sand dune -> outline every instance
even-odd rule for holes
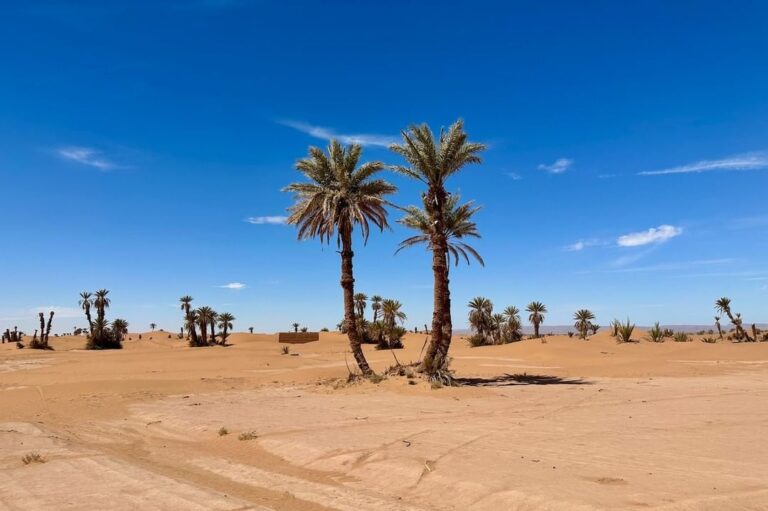
[[[399,377],[374,384],[339,385],[347,375],[345,338],[337,334],[322,334],[320,342],[290,347],[292,355],[282,355],[274,335],[233,334],[231,347],[191,348],[165,333],[132,334],[123,351],[82,352],[83,338],[52,338],[53,351],[18,350],[12,345],[0,345],[0,509],[50,509],[393,510],[554,510],[651,509],[678,510],[768,509],[768,442],[762,441],[768,425],[768,343],[747,344],[663,343],[618,344],[604,332],[585,341],[558,336],[501,346],[470,348],[463,339],[454,341],[452,366],[466,385],[459,388],[432,389],[427,383]],[[395,352],[401,363],[418,359],[424,335],[408,334],[405,349]],[[380,371],[393,364],[393,353],[365,348],[373,366]],[[38,452],[46,462],[22,464],[23,455]],[[254,438],[239,440],[240,433],[253,433]]]

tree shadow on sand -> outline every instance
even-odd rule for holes
[[[486,387],[494,387],[520,385],[590,385],[593,383],[579,378],[566,378],[552,375],[514,374],[508,374],[486,378],[476,377],[456,378],[456,382],[460,385],[469,386]]]

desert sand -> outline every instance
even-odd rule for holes
[[[346,384],[346,338],[336,333],[323,333],[319,342],[291,346],[291,354],[283,355],[274,335],[233,334],[230,347],[192,348],[160,331],[127,340],[122,351],[83,352],[84,338],[52,338],[53,351],[19,350],[8,344],[0,346],[0,510],[296,510],[300,511],[539,510],[655,509],[662,510],[768,510],[768,343],[618,343],[603,331],[585,341],[560,335],[501,346],[470,348],[465,340],[454,339],[452,367],[464,386],[435,389],[420,379],[393,376],[380,383]],[[396,355],[403,364],[417,359],[425,336],[410,333]],[[375,370],[382,371],[394,363],[392,352],[364,347]],[[44,462],[22,463],[22,456],[37,452]]]

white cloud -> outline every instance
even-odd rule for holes
[[[537,168],[552,174],[559,174],[563,173],[569,169],[573,164],[574,160],[566,158],[559,158],[553,163],[549,165],[545,164],[539,164]]]
[[[60,158],[96,168],[102,171],[107,171],[117,167],[117,165],[101,156],[101,152],[93,148],[72,146],[57,148],[56,153]]]
[[[245,284],[238,282],[234,282],[223,285],[217,287],[233,290],[241,290],[247,287]]]
[[[683,232],[682,228],[670,225],[662,225],[657,228],[651,228],[645,231],[632,233],[620,236],[617,240],[618,245],[624,247],[633,247],[665,242],[672,238],[679,236]]]
[[[730,171],[735,170],[756,170],[768,167],[768,153],[764,152],[754,152],[716,160],[703,160],[685,165],[658,170],[638,172],[638,175],[660,175],[690,173],[697,173],[720,170]]]
[[[371,134],[340,134],[329,128],[312,125],[303,122],[287,120],[281,120],[277,123],[286,126],[307,134],[316,138],[326,140],[336,139],[345,144],[359,144],[363,146],[374,146],[387,147],[397,142],[397,138],[385,135]]]
[[[507,175],[509,177],[513,180],[516,181],[522,180],[524,178],[521,175],[515,172],[508,172]]]
[[[288,217],[284,216],[258,216],[256,217],[249,217],[245,219],[245,222],[252,224],[258,225],[269,224],[276,225],[285,224]]]

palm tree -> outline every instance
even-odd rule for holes
[[[191,307],[191,303],[193,300],[192,296],[186,295],[179,299],[181,303],[181,310],[185,311],[185,316],[190,314]]]
[[[484,266],[484,261],[478,252],[471,246],[462,240],[469,237],[480,238],[476,224],[472,221],[472,217],[481,207],[474,207],[472,201],[459,206],[460,196],[452,195],[447,198],[444,210],[444,221],[443,225],[447,247],[447,258],[445,270],[446,288],[446,310],[450,309],[450,291],[449,287],[450,279],[450,260],[453,256],[454,264],[458,265],[460,259],[464,259],[469,265],[471,256]],[[426,202],[423,209],[413,206],[406,207],[406,216],[398,222],[404,225],[421,233],[408,238],[400,243],[396,253],[406,248],[420,244],[430,246],[432,226]],[[449,316],[443,326],[443,343],[449,346],[452,333],[452,322]],[[439,352],[444,356],[447,352],[447,347],[445,353]]]
[[[484,297],[475,297],[467,304],[470,309],[468,318],[471,327],[483,338],[483,342],[487,344],[487,336],[492,330],[492,321],[493,305],[491,301]]]
[[[128,331],[128,323],[125,319],[116,318],[112,323],[112,330],[114,334],[115,339],[118,343],[122,342],[124,336]]]
[[[218,320],[218,313],[212,310],[209,321],[210,331],[211,335],[210,340],[210,344],[216,344],[216,335],[215,331],[216,323]]]
[[[408,166],[394,166],[393,170],[424,183],[427,188],[423,198],[430,226],[429,235],[430,240],[429,247],[433,254],[432,267],[434,280],[433,301],[432,336],[430,344],[422,364],[425,370],[433,373],[445,367],[452,334],[452,320],[451,316],[447,258],[449,252],[445,220],[446,204],[450,196],[445,187],[447,179],[458,172],[466,165],[481,162],[479,155],[486,147],[482,144],[469,142],[463,127],[463,121],[459,120],[446,130],[441,129],[437,142],[428,124],[413,125],[402,132],[403,143],[390,146],[391,150],[400,155],[406,160]]]
[[[539,338],[539,330],[540,324],[544,322],[545,317],[544,315],[547,311],[546,306],[542,303],[537,301],[533,301],[526,306],[526,311],[530,313],[529,317],[529,321],[533,324],[534,328],[534,334],[535,338]]]
[[[595,319],[595,315],[589,310],[585,309],[580,309],[574,314],[574,318],[575,322],[574,327],[579,331],[581,339],[586,339],[589,330],[591,326],[591,321]]]
[[[730,305],[731,301],[728,297],[722,297],[715,302],[715,309],[719,312],[727,316],[736,329],[736,335],[738,339],[744,338],[748,341],[752,341],[742,326],[743,322],[739,313],[738,312],[734,318]]]
[[[355,225],[360,227],[363,239],[367,241],[372,223],[381,230],[389,227],[387,220],[386,196],[396,192],[396,187],[381,179],[371,178],[386,167],[380,162],[368,162],[358,166],[362,149],[360,145],[353,144],[346,148],[337,141],[331,140],[327,154],[317,147],[309,148],[309,156],[297,162],[296,168],[310,181],[290,184],[283,190],[294,193],[295,203],[290,209],[290,216],[286,222],[298,226],[298,239],[320,238],[320,242],[329,242],[332,237],[336,236],[341,258],[341,285],[343,292],[346,328],[351,350],[362,373],[366,376],[373,374],[362,350],[360,337],[356,324],[354,302],[354,287],[352,235]]]
[[[293,328],[295,333],[297,333],[300,325],[298,322],[294,322],[293,324],[292,322],[292,328]]]
[[[154,331],[157,325],[154,323],[150,323],[151,330]]]
[[[378,314],[381,309],[382,296],[377,295],[373,295],[371,298],[371,308],[373,311],[373,323],[376,323],[378,319]]]
[[[401,311],[402,304],[398,300],[388,299],[382,300],[382,308],[383,324],[389,329],[393,329],[397,322],[402,324],[407,318],[406,314]]]
[[[197,334],[195,329],[196,325],[196,317],[190,320],[191,312],[191,302],[193,301],[193,297],[187,295],[180,297],[181,308],[184,312],[184,324],[190,338],[190,344],[196,347],[198,343],[197,338]]]
[[[91,292],[84,291],[79,294],[81,298],[79,301],[79,305],[84,311],[89,324],[89,331],[92,332],[93,330],[93,323],[90,311],[91,306],[93,305],[92,296]]]
[[[209,324],[214,321],[214,317],[215,313],[212,308],[207,306],[203,306],[196,310],[197,320],[201,330],[202,344],[204,346],[209,344],[208,339],[207,328]]]
[[[196,326],[198,319],[198,314],[197,310],[191,310],[185,317],[185,327],[190,334],[189,345],[193,347],[204,346],[205,344],[205,339],[202,344],[198,338],[196,330]]]
[[[107,296],[110,290],[105,289],[101,289],[94,293],[95,297],[93,303],[97,310],[97,318],[104,319],[105,317],[105,309],[109,307],[111,302]]]
[[[506,324],[506,332],[508,336],[507,340],[504,342],[519,341],[522,337],[521,331],[522,327],[522,324],[520,316],[520,312],[518,308],[514,306],[509,306],[504,309],[503,314]]]
[[[505,321],[505,316],[500,313],[496,313],[491,315],[491,333],[493,340],[495,344],[502,344],[502,339],[503,328]]]
[[[364,319],[364,311],[366,307],[366,302],[368,298],[364,293],[356,293],[354,296],[354,301],[356,311],[358,318]]]
[[[219,326],[222,330],[221,343],[222,345],[226,344],[226,340],[228,335],[228,330],[234,327],[232,322],[236,319],[231,313],[225,312],[218,315]]]
[[[248,329],[250,334],[253,334],[254,327],[249,327]]]
[[[720,323],[720,319],[722,319],[718,316],[716,316],[714,317],[715,321],[715,324],[718,331],[719,337],[722,341],[723,337],[722,328]]]

